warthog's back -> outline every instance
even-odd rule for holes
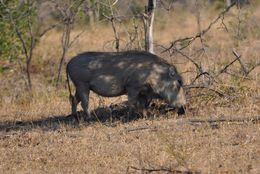
[[[146,63],[159,63],[168,64],[168,63],[155,55],[144,51],[128,51],[124,52],[88,52],[82,53],[76,56],[69,61],[68,66],[79,66],[79,65],[83,66],[89,64],[92,62],[100,63],[100,65],[106,66],[104,65],[118,64],[122,66],[122,67],[124,66],[119,63],[124,62],[125,65],[131,64]]]
[[[162,65],[166,67],[171,66],[168,63],[155,55],[142,51],[130,51],[128,52],[88,52],[80,54],[70,60],[67,66],[69,74],[71,78],[74,82],[78,80],[85,81],[90,81],[94,78],[106,75],[108,81],[110,76],[116,77],[119,82],[122,80],[123,81],[130,76],[144,76],[148,74],[152,70],[153,66],[157,64]]]

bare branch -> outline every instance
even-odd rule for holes
[[[84,30],[83,30],[75,36],[71,42],[70,43],[68,47],[70,48],[76,41],[86,30],[85,28]]]
[[[115,0],[111,5],[112,6],[116,5],[118,1],[119,0]]]
[[[228,71],[225,71],[224,73],[229,75],[232,76],[243,79],[250,80],[254,80],[254,79],[243,75],[243,76],[240,75],[236,73]]]
[[[184,89],[188,89],[197,88],[206,89],[215,93],[220,97],[224,97],[225,95],[219,91],[213,89],[208,86],[210,85],[184,85],[183,87]]]
[[[240,64],[244,75],[248,74],[247,70],[242,61],[240,58],[241,58],[241,55],[238,54],[234,48],[232,51],[236,58],[238,58],[238,61]]]
[[[255,65],[247,71],[247,75],[249,75],[256,67],[260,66],[260,62],[257,62],[259,63],[255,63],[257,64]]]
[[[239,59],[240,59],[241,56],[237,57],[232,61],[228,64],[224,66],[224,68],[220,70],[218,74],[217,73],[216,77],[220,75],[222,73],[226,71],[229,66],[230,66]]]
[[[116,2],[117,4],[117,0],[112,4],[108,4],[107,6],[110,10],[111,16],[107,16],[104,14],[102,14],[104,17],[108,19],[111,23],[115,39],[115,48],[117,52],[119,52],[120,42],[120,40],[118,32],[116,28],[116,22],[115,22],[118,18],[115,17],[113,7],[115,4]]]
[[[168,10],[166,11],[170,11],[173,7],[173,3],[176,1],[173,0],[169,2],[166,4],[167,3],[163,0],[159,0],[158,3],[159,4],[164,8],[162,9]]]
[[[176,40],[172,42],[170,46],[163,51],[161,52],[163,53],[168,51],[172,49],[175,50],[177,50],[176,46],[177,44],[186,42],[187,43],[183,46],[177,49],[181,50],[189,46],[192,42],[198,38],[199,38],[205,34],[210,30],[213,25],[217,23],[219,19],[223,18],[223,17],[236,3],[236,1],[234,2],[220,13],[208,26],[208,27],[204,29],[200,32],[198,32],[195,36],[187,37],[179,39]]]
[[[190,84],[191,84],[191,85],[195,83],[196,80],[200,78],[200,77],[205,75],[209,76],[211,75],[207,72],[202,72],[196,76],[192,81]]]
[[[38,37],[42,37],[43,36],[48,32],[58,26],[58,24],[53,24],[55,25],[52,25],[44,30],[40,33],[39,32]]]
[[[195,61],[185,54],[177,49],[175,51],[180,54],[187,59],[192,62],[199,71],[201,73],[203,73],[203,71],[200,65],[198,65]]]
[[[52,1],[55,5],[56,3],[56,8],[59,12],[62,18],[63,28],[63,32],[61,40],[62,46],[62,53],[59,64],[58,68],[58,72],[56,82],[56,86],[57,88],[61,80],[61,76],[62,66],[63,66],[66,55],[66,54],[68,50],[79,36],[84,32],[84,30],[76,36],[72,42],[70,41],[70,37],[71,29],[75,19],[75,17],[79,11],[79,7],[81,6],[84,1],[85,0],[77,1],[72,2],[74,3],[68,4],[59,4],[55,1],[54,0]]]
[[[216,76],[215,74],[215,79],[217,77],[224,72],[226,72],[226,70],[227,70],[229,66],[231,66],[234,62],[239,61],[245,75],[249,73],[246,72],[248,72],[244,66],[241,60],[240,61],[241,56],[242,55],[240,55],[233,49],[232,51],[236,58],[228,64],[224,66],[225,67],[221,69],[217,74]]]

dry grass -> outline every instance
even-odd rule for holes
[[[60,55],[60,32],[52,31],[42,39],[35,52],[32,71],[34,90],[32,98],[24,90],[24,83],[18,70],[11,70],[0,74],[1,83],[0,106],[0,173],[148,173],[158,169],[158,173],[185,171],[207,173],[260,173],[260,136],[259,122],[234,122],[190,124],[187,120],[196,117],[204,119],[211,118],[250,117],[260,115],[260,86],[259,67],[250,73],[248,79],[243,77],[240,72],[240,66],[237,62],[228,69],[238,76],[223,74],[219,77],[219,82],[212,87],[224,93],[226,97],[219,97],[215,94],[204,89],[188,91],[188,109],[185,117],[178,117],[175,112],[156,114],[155,118],[145,119],[141,118],[126,122],[109,116],[104,120],[94,118],[90,121],[76,125],[74,119],[65,116],[70,113],[70,107],[67,97],[67,89],[54,90],[54,77],[57,73],[57,66]],[[211,71],[219,69],[234,59],[232,48],[236,49],[242,56],[242,60],[248,68],[259,60],[260,38],[250,31],[245,39],[238,42],[231,37],[232,31],[227,33],[218,28],[221,24],[217,24],[205,37],[207,46],[205,54],[193,58],[204,66],[206,70]],[[185,36],[190,36],[197,32],[195,17],[189,13],[179,16],[178,11],[171,14],[172,18],[165,16],[158,19],[155,34],[155,41],[159,44],[166,44],[175,39]],[[102,25],[98,25],[91,29],[89,27],[69,51],[68,58],[82,51],[97,50],[112,50],[111,46],[103,48],[106,42],[113,40],[112,28]],[[187,73],[187,71],[194,71],[194,65],[181,56],[176,54],[172,57],[166,54],[160,54],[161,48],[156,46],[156,52],[177,66],[187,84],[195,77],[195,73]],[[112,98],[101,98],[91,93],[90,109],[92,109],[123,101],[126,97]],[[260,18],[259,8],[252,8],[248,18],[248,26],[253,28],[254,24],[251,20]],[[184,52],[189,55],[193,54],[201,45],[198,41]],[[202,28],[206,27],[213,15],[205,14],[202,20]],[[226,17],[226,22],[236,18],[237,11],[233,10]],[[121,26],[123,40],[127,40],[123,25]],[[71,33],[75,36],[79,31]]]

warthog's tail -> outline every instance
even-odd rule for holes
[[[72,94],[71,89],[70,83],[69,80],[68,67],[67,65],[66,70],[67,84],[68,85],[69,93],[69,99],[71,103],[72,104],[74,97]]]

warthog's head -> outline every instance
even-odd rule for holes
[[[170,67],[165,70],[165,68],[160,74],[156,80],[157,81],[156,85],[154,82],[153,86],[153,90],[163,99],[172,107],[174,107],[178,109],[178,114],[184,114],[185,112],[184,108],[186,104],[186,100],[183,88],[182,89],[183,83],[182,77],[178,74],[178,73],[175,67],[174,66],[170,66]]]

